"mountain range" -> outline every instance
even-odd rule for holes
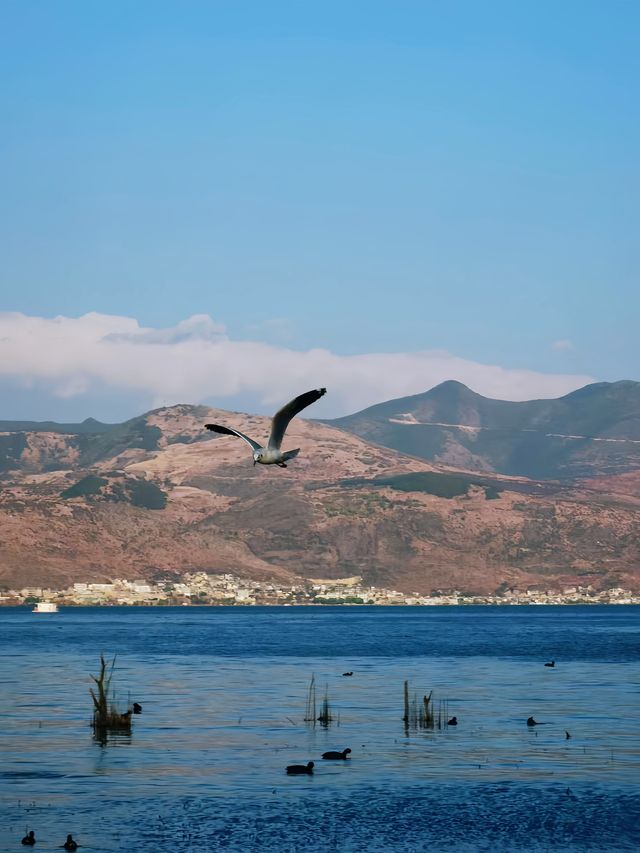
[[[435,462],[474,470],[541,479],[569,479],[618,474],[640,470],[640,383],[629,381],[591,384],[558,399],[512,402],[485,398],[457,381],[447,381],[424,393],[380,403],[355,414],[325,422],[358,435],[366,440]]]
[[[420,395],[384,403],[331,423],[293,419],[284,446],[303,448],[297,460],[285,470],[254,466],[243,442],[203,430],[204,422],[220,421],[258,438],[269,434],[269,419],[200,406],[181,405],[158,409],[114,426],[89,419],[80,425],[0,421],[0,585],[8,589],[35,585],[59,588],[73,581],[104,581],[116,578],[173,578],[190,571],[228,572],[255,579],[338,578],[360,574],[366,584],[425,593],[455,589],[488,593],[504,587],[555,589],[573,585],[640,587],[640,542],[637,531],[640,490],[638,382],[591,385],[558,400],[511,403],[484,398],[451,381]],[[544,467],[544,441],[558,437],[561,448]],[[541,448],[536,461],[526,462],[529,447]]]

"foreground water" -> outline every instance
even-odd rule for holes
[[[66,608],[57,614],[33,614],[22,608],[0,608],[0,851],[15,850],[26,828],[35,829],[39,850],[58,848],[70,831],[88,849],[110,851],[131,847],[138,851],[211,850],[246,851],[631,850],[640,847],[640,608],[592,607],[302,608]],[[102,746],[91,740],[89,685],[101,652],[118,655],[114,684],[123,707],[130,699],[144,705],[131,734]],[[457,728],[406,731],[402,721],[404,679],[420,697],[431,690],[459,720]],[[313,673],[321,701],[326,685],[335,719],[327,729],[304,722],[307,691]],[[316,761],[312,777],[287,777],[286,764]],[[351,747],[352,759],[337,764],[321,761],[322,751]],[[527,716],[545,724],[528,729]]]

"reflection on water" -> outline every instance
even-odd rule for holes
[[[520,609],[498,617],[513,643],[520,632],[540,648],[554,634],[553,654],[498,656],[483,653],[491,626],[482,626],[483,613],[466,608],[456,619],[458,655],[415,655],[415,611],[408,612],[411,630],[395,611],[322,612],[290,608],[270,613],[269,656],[254,640],[268,631],[264,612],[198,611],[63,612],[46,624],[18,611],[0,612],[0,639],[6,642],[0,670],[3,762],[0,768],[0,850],[13,850],[27,827],[36,829],[38,849],[60,845],[68,832],[93,849],[116,850],[132,840],[139,851],[184,849],[273,850],[508,850],[624,850],[638,846],[640,750],[638,708],[640,666],[625,643],[617,659],[602,652],[637,619],[635,609],[598,608],[599,625],[613,609],[606,644],[583,642],[579,656],[562,655],[563,630],[568,648],[575,648],[575,630],[585,638],[596,608],[574,608],[564,629],[544,609],[536,629],[537,614]],[[131,737],[111,739],[105,748],[92,742],[89,679],[101,651],[118,654],[114,681],[118,702],[141,701],[144,713],[134,718]],[[403,723],[403,680],[446,701],[459,726],[405,731]],[[334,722],[327,727],[304,724],[311,675],[321,696],[327,684]],[[286,764],[316,761],[312,777],[286,777]],[[290,643],[291,621],[307,634],[304,656]],[[347,762],[324,762],[323,751],[353,749]],[[342,655],[324,653],[328,636],[342,635]],[[546,725],[527,728],[529,715]],[[541,665],[552,656],[558,661],[554,669]],[[178,644],[188,633],[190,652]],[[365,654],[367,641],[377,654]],[[252,633],[251,619],[262,624]]]

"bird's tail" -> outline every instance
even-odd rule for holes
[[[300,450],[299,448],[293,450],[285,451],[283,454],[283,461],[287,461],[294,458],[299,454]]]

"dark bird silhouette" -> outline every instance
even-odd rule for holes
[[[348,677],[353,676],[353,671],[348,671],[350,672],[345,672],[342,674],[344,677]]]
[[[456,726],[458,723],[457,718],[458,717],[454,716],[452,718],[447,721],[447,725],[450,726]]]
[[[552,662],[548,662],[543,665],[546,667],[555,667],[555,660],[550,661]]]
[[[565,739],[569,739],[571,738],[571,734],[567,731],[565,729]]]
[[[533,717],[529,717],[527,720],[527,726],[547,725],[549,723],[546,721],[542,722],[536,721]]]
[[[34,830],[30,830],[26,836],[22,838],[21,843],[26,846],[33,846],[36,842]]]
[[[299,449],[282,452],[281,446],[287,427],[294,416],[319,399],[326,393],[326,388],[319,388],[307,392],[295,398],[283,407],[273,416],[270,436],[266,448],[262,446],[246,435],[234,429],[218,424],[205,424],[206,429],[222,434],[239,437],[249,445],[253,454],[253,464],[275,464],[286,469],[286,462],[298,455]]]
[[[132,708],[133,706],[133,713],[136,714],[140,714],[142,711],[142,707],[139,703],[135,702],[134,702]]]
[[[322,758],[326,760],[346,760],[348,756],[352,751],[349,747],[340,752],[336,751],[329,751],[322,754]]]
[[[65,850],[70,851],[75,851],[79,846],[75,840],[73,839],[71,834],[68,834],[65,842],[62,846]]]
[[[306,765],[291,765],[287,766],[286,773],[290,775],[296,775],[307,774],[311,775],[313,773],[314,763],[313,761],[309,761]]]

